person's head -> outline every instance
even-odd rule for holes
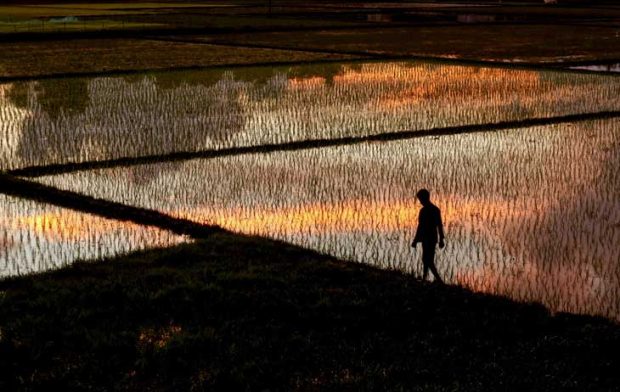
[[[421,204],[425,205],[429,203],[430,201],[430,192],[426,189],[420,189],[416,194],[416,196],[420,202]]]

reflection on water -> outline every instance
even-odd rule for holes
[[[620,63],[616,63],[618,64],[610,64],[590,65],[578,66],[570,67],[570,69],[582,70],[591,71],[602,72],[619,73],[620,71]]]
[[[103,170],[46,177],[42,182],[104,198],[163,211],[201,222],[215,223],[240,232],[259,234],[285,240],[344,258],[419,273],[420,262],[409,246],[416,223],[417,209],[414,194],[421,187],[432,189],[434,202],[442,209],[446,226],[448,247],[438,253],[437,266],[447,281],[487,292],[505,294],[519,299],[540,301],[555,309],[606,315],[620,319],[620,175],[620,120],[609,120],[523,129],[494,133],[461,135],[298,151],[251,155]]]
[[[162,230],[97,217],[69,210],[7,196],[0,194],[0,278],[10,276],[53,269],[67,265],[76,260],[96,260],[121,254],[140,249],[172,245],[185,241],[183,237],[174,235]]]
[[[162,154],[173,152],[358,135],[421,129],[620,109],[620,79],[608,76],[411,62],[330,64],[268,68],[246,68],[153,74],[146,76],[103,78],[71,78],[0,85],[0,170],[25,166]]]

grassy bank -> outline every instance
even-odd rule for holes
[[[602,319],[569,315],[552,316],[542,306],[515,303],[503,298],[472,293],[456,287],[427,284],[397,272],[379,270],[363,265],[346,263],[286,244],[222,233],[190,245],[135,254],[98,264],[79,263],[66,269],[43,275],[0,281],[0,390],[61,388],[101,390],[419,390],[431,391],[562,390],[613,390],[619,383],[620,327]]]

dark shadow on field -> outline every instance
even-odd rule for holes
[[[478,391],[517,390],[613,390],[619,383],[620,327],[602,319],[561,314],[553,317],[542,306],[516,303],[508,299],[473,293],[457,287],[426,284],[400,273],[342,261],[272,240],[220,233],[194,244],[134,254],[100,263],[78,263],[64,270],[29,277],[0,281],[0,389],[5,390],[49,388],[53,386],[66,389],[139,390],[447,390]]]

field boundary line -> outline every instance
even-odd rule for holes
[[[137,157],[126,157],[97,161],[73,162],[25,167],[4,172],[12,176],[31,177],[37,177],[91,170],[133,166],[146,164],[185,161],[196,159],[209,159],[221,157],[251,154],[263,154],[286,151],[291,151],[360,144],[370,142],[383,142],[412,139],[424,137],[443,136],[474,133],[495,132],[510,129],[578,122],[619,118],[620,111],[605,111],[590,113],[507,121],[492,123],[463,125],[423,130],[408,130],[395,132],[327,139],[316,139],[250,146],[235,147],[195,151],[185,151]]]
[[[379,61],[371,57],[361,57],[357,56],[348,58],[321,59],[293,61],[279,61],[252,63],[241,63],[185,66],[137,69],[124,69],[104,71],[83,72],[61,73],[44,74],[29,76],[25,75],[21,76],[0,76],[0,83],[8,83],[36,81],[53,79],[74,78],[118,77],[129,75],[138,75],[142,74],[145,76],[152,73],[181,72],[186,71],[203,71],[234,68],[239,69],[257,67],[299,66],[319,64],[359,62],[366,61]]]
[[[196,239],[203,238],[217,233],[230,232],[220,227],[215,225],[203,224],[186,219],[174,217],[158,211],[144,208],[136,207],[112,201],[96,198],[76,192],[64,190],[0,173],[0,193],[7,195],[49,204],[118,221],[129,221],[136,224],[156,227],[180,235],[187,235]]]

